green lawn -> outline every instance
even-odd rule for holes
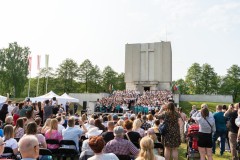
[[[193,102],[187,101],[183,101],[179,103],[179,106],[182,107],[184,114],[185,112],[188,116],[191,110],[193,105],[196,105],[198,110],[199,109],[200,109],[201,104],[205,103],[207,104],[209,109],[211,112],[215,112],[216,109],[215,109],[217,105],[222,104],[223,106],[223,103],[218,102]],[[224,104],[228,106],[230,104],[228,103],[224,103]]]
[[[213,155],[213,160],[230,160],[231,158],[231,156],[229,152],[224,152],[223,156],[220,156],[219,152],[220,154],[219,146],[216,150],[216,154]],[[180,147],[179,148],[179,160],[184,160],[188,159],[186,157],[187,146],[186,143],[182,143]]]

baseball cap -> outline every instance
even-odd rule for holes
[[[113,115],[113,120],[118,120],[118,115],[116,114]]]

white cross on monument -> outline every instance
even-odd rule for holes
[[[147,67],[146,70],[147,74],[146,72],[147,77],[147,81],[149,81],[149,53],[153,52],[152,53],[155,51],[149,48],[149,44],[148,43],[143,45],[145,46],[141,48],[141,52],[145,52],[146,53],[145,56],[146,61],[145,59],[146,67]],[[141,57],[142,59],[142,56]]]

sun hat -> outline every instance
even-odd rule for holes
[[[94,128],[90,128],[88,131],[87,133],[86,131],[85,137],[89,138],[93,136],[97,136],[101,134],[103,131],[104,130],[99,130],[98,127],[92,127]]]

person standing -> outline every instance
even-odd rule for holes
[[[163,136],[164,140],[165,149],[164,153],[166,160],[169,160],[171,151],[172,151],[172,158],[175,160],[179,159],[178,158],[178,147],[180,146],[181,142],[180,136],[179,119],[180,118],[178,113],[175,111],[175,107],[174,103],[170,102],[166,105],[165,105],[161,108],[159,118],[163,120],[167,127],[166,128],[166,135]],[[165,110],[167,111],[164,111]]]
[[[221,147],[220,155],[224,155],[223,154],[225,150],[225,142],[227,130],[226,125],[226,118],[224,117],[224,113],[222,111],[222,105],[217,105],[216,108],[216,112],[213,114],[214,120],[215,118],[216,132],[215,131],[212,138],[213,144],[212,151],[214,155],[215,153],[216,143],[216,139],[217,141],[218,137],[220,137]]]
[[[45,124],[46,119],[51,117],[51,116],[53,112],[53,106],[50,106],[49,104],[49,100],[46,100],[45,103],[45,105],[43,109],[43,121]]]
[[[200,115],[200,117],[198,112],[196,112],[192,115],[192,119],[194,119],[199,125],[198,143],[198,149],[200,153],[200,158],[201,160],[205,160],[205,157],[207,153],[208,160],[212,160],[212,133],[216,131],[215,122],[215,121],[212,115],[211,117],[210,115],[207,107],[202,107],[201,108]],[[203,104],[202,106],[204,105],[206,106],[206,104]]]
[[[238,127],[235,123],[235,119],[238,117],[238,113],[239,103],[236,103],[232,108],[231,104],[228,109],[225,113],[224,116],[228,118],[229,120],[228,124],[229,123],[228,127],[229,131],[228,135],[230,144],[230,148],[232,156],[232,160],[237,160],[238,158],[238,154],[236,149],[237,143],[237,139]]]

